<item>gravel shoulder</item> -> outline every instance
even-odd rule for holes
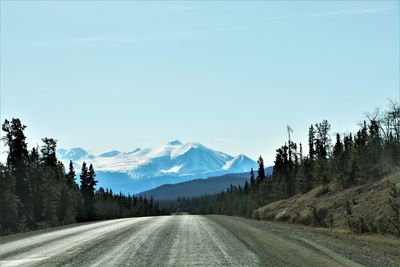
[[[387,237],[379,235],[356,235],[344,231],[321,228],[316,228],[264,221],[259,221],[236,217],[209,215],[208,218],[223,226],[230,231],[251,250],[255,252],[259,258],[261,265],[268,266],[343,266],[400,266],[400,239],[393,237]],[[285,251],[278,251],[283,248]]]

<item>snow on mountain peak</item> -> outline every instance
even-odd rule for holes
[[[74,161],[74,165],[79,166],[84,161],[88,163],[93,163],[97,171],[125,173],[134,179],[144,179],[166,175],[183,176],[198,176],[197,178],[203,177],[215,173],[240,172],[246,172],[256,167],[256,162],[243,155],[239,155],[235,158],[222,152],[216,151],[199,143],[194,142],[183,144],[177,140],[173,140],[155,149],[146,148],[141,150],[139,149],[127,153],[114,150],[94,156],[82,149],[77,148],[68,150],[62,149],[58,149],[59,159],[67,165],[70,159]]]
[[[242,154],[240,154],[234,158],[226,163],[223,167],[224,170],[227,170],[231,172],[246,172],[251,170],[252,167],[253,169],[257,167],[257,163],[253,160]]]
[[[90,156],[88,152],[85,150],[81,148],[77,147],[78,148],[64,149],[59,149],[57,152],[64,157],[74,161],[86,157]]]
[[[185,154],[187,152],[191,149],[194,148],[194,149],[199,148],[206,148],[199,143],[193,142],[190,143],[189,143],[179,146],[175,148],[171,151],[171,159],[174,159],[181,155]]]
[[[131,154],[136,153],[142,150],[139,148],[137,148],[132,151],[128,152],[128,154]]]
[[[179,173],[180,169],[184,166],[182,165],[178,166],[174,166],[167,170],[161,170],[161,173],[169,174],[174,173],[174,174]]]

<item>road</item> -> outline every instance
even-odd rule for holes
[[[363,247],[351,246],[354,251],[347,255],[334,246],[343,241],[327,235],[322,238],[316,234],[306,233],[302,230],[273,224],[234,217],[218,216],[177,215],[171,216],[133,218],[113,220],[75,225],[4,237],[0,238],[0,266],[119,266],[123,265],[132,266],[189,266],[195,265],[206,266],[357,266],[368,265],[375,266],[391,265],[390,261],[373,261],[366,255]],[[330,238],[332,242],[327,243]]]

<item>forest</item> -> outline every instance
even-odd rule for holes
[[[400,107],[398,103],[391,101],[387,110],[381,111],[377,110],[367,115],[365,120],[360,124],[360,128],[354,133],[337,134],[332,142],[331,137],[331,126],[327,120],[311,125],[308,132],[308,154],[304,155],[303,150],[303,144],[294,142],[291,138],[293,131],[289,125],[287,128],[288,138],[284,145],[277,149],[272,176],[266,176],[263,159],[260,155],[258,161],[259,167],[256,174],[252,169],[250,176],[250,180],[242,186],[233,186],[218,194],[192,198],[178,198],[174,208],[180,211],[195,214],[219,214],[251,217],[254,210],[275,201],[289,198],[300,193],[305,193],[319,186],[327,186],[332,183],[340,190],[378,181],[389,174],[400,171]],[[391,183],[390,188],[391,196],[390,203],[392,211],[390,218],[394,233],[400,236],[400,189]]]
[[[28,151],[24,131],[26,127],[19,119],[14,118],[10,121],[5,120],[1,128],[5,133],[3,140],[8,149],[8,156],[5,164],[0,164],[0,234],[7,234],[51,227],[80,222],[128,217],[160,215],[159,204],[148,198],[113,193],[111,189],[95,188],[97,182],[94,167],[83,162],[79,178],[79,186],[76,180],[76,174],[71,161],[67,171],[64,166],[56,157],[56,150],[57,140],[50,138],[42,138],[43,144],[40,148],[35,147]]]

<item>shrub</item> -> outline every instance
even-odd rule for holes
[[[321,226],[325,227],[327,226],[325,220],[326,217],[328,213],[328,210],[325,208],[318,208],[314,202],[313,204],[309,206],[313,219],[313,224],[317,226]]]
[[[388,219],[391,226],[393,230],[394,234],[400,237],[400,190],[396,185],[395,183],[391,182],[388,183],[390,197],[388,201],[389,206],[390,208],[390,212],[388,216]]]

